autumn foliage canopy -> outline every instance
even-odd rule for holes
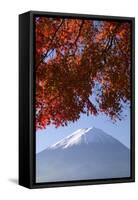
[[[44,128],[48,125],[52,124],[56,127],[67,125],[67,123],[75,121],[79,119],[81,113],[85,113],[88,115],[96,115],[102,112],[109,116],[112,120],[121,119],[121,112],[124,105],[130,102],[130,82],[131,60],[131,26],[130,22],[124,21],[100,21],[80,19],[70,19],[39,17],[35,18],[35,59],[36,81],[36,128]]]

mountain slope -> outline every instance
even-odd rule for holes
[[[126,177],[130,176],[130,150],[117,140],[111,136],[105,133],[101,130],[96,128],[89,128],[87,129],[80,129],[76,131],[70,135],[36,155],[36,181],[39,182],[61,181],[74,180],[94,179],[111,178]]]

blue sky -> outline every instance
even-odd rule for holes
[[[42,130],[38,130],[36,133],[36,151],[37,153],[43,150],[47,147],[55,143],[80,128],[85,128],[94,127],[102,129],[102,130],[111,135],[115,138],[117,139],[128,147],[130,147],[130,110],[129,108],[125,108],[122,114],[124,116],[122,120],[115,123],[111,122],[113,121],[105,115],[104,114],[100,114],[97,116],[91,116],[93,115],[87,116],[86,114],[82,114],[80,118],[77,122],[71,123],[68,125],[69,126],[56,128],[52,125],[48,126],[47,128]]]

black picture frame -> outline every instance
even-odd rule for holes
[[[135,182],[135,18],[131,17],[104,16],[100,15],[75,14],[67,13],[43,12],[37,11],[30,11],[19,15],[19,184],[28,188],[42,188],[51,187],[68,186],[102,184],[112,183],[116,183]],[[35,72],[34,68],[35,64],[34,53],[35,46],[34,27],[34,16],[44,16],[51,17],[56,16],[60,17],[86,19],[116,20],[127,20],[131,22],[132,28],[132,54],[131,87],[131,147],[131,176],[127,178],[120,178],[93,180],[69,181],[59,182],[39,183],[35,183],[35,121],[35,111],[34,107],[35,99],[35,83],[34,85],[35,77]]]

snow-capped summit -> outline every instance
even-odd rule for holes
[[[71,147],[75,145],[84,144],[97,143],[101,143],[105,144],[105,143],[109,144],[110,143],[112,144],[120,141],[118,141],[111,136],[107,134],[100,129],[94,127],[92,128],[84,128],[78,129],[78,130],[74,132],[70,135],[64,138],[53,145],[47,148],[50,149],[55,149],[60,148],[65,149]]]
[[[79,129],[74,132],[68,136],[64,138],[55,144],[49,147],[36,155],[36,181],[39,182],[62,181],[73,180],[96,179],[109,178],[130,177],[130,153],[129,149],[120,142],[108,134],[101,130],[97,128],[93,127],[94,128],[85,128]]]
[[[59,141],[53,145],[48,148],[53,149],[55,149],[60,147],[64,149],[64,148],[71,147],[71,146],[80,144],[83,140],[84,141],[86,142],[86,133],[87,133],[93,128],[81,128],[74,132],[70,135],[65,138],[64,138],[60,141]]]

